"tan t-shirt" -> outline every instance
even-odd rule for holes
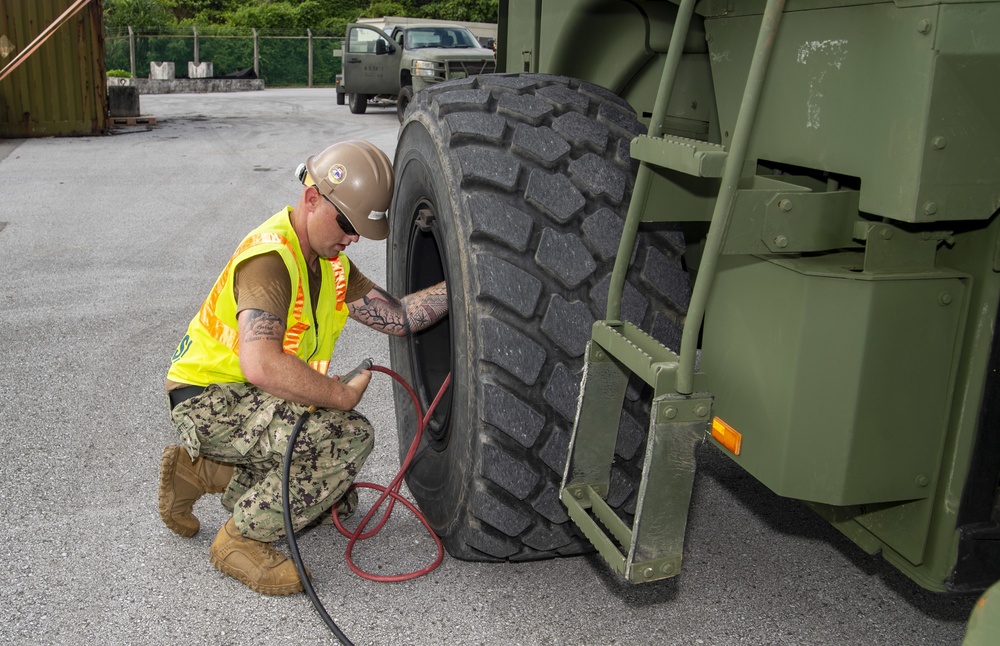
[[[237,267],[234,280],[234,294],[237,304],[237,313],[249,309],[258,309],[273,315],[285,322],[292,296],[289,274],[280,255],[276,252],[269,252],[248,258]],[[369,293],[375,284],[360,271],[355,264],[351,263],[345,302],[350,303],[359,300]],[[312,306],[315,312],[321,287],[321,274],[310,269],[309,274],[310,294]],[[168,391],[188,385],[174,382],[168,379],[166,385]]]
[[[284,321],[292,298],[289,274],[280,255],[276,252],[270,252],[249,258],[237,267],[234,283],[234,294],[237,304],[237,313],[247,309],[257,309],[270,313]],[[375,284],[369,279],[352,263],[351,265],[345,302],[351,303],[365,297]],[[321,286],[321,273],[309,270],[310,297],[314,311],[319,297]]]

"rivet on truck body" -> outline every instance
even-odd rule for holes
[[[788,240],[786,236],[782,235],[779,235],[774,238],[774,245],[779,248],[784,248],[788,246]]]
[[[917,28],[918,32],[922,34],[928,34],[931,30],[932,26],[932,22],[928,19],[921,19],[918,23]]]
[[[880,237],[885,240],[889,240],[892,238],[893,234],[892,230],[888,228],[883,228],[880,233]]]
[[[652,578],[654,571],[652,567],[647,567],[643,569],[642,574],[646,579]]]
[[[932,141],[932,147],[935,149],[940,150],[945,148],[947,144],[946,138],[942,136],[935,136]]]
[[[678,410],[674,407],[670,406],[665,409],[663,414],[666,419],[673,419],[677,416]]]
[[[698,404],[694,410],[695,414],[699,417],[705,417],[708,413],[708,407],[703,404]]]
[[[925,215],[932,215],[936,213],[938,209],[938,207],[936,203],[932,201],[927,201],[923,207],[923,211]]]
[[[921,487],[925,487],[929,485],[930,481],[929,477],[925,475],[921,474],[916,478],[916,482],[917,486]]]
[[[951,293],[947,292],[942,292],[939,296],[939,303],[942,305],[950,305],[953,301],[953,297]]]
[[[779,201],[777,206],[781,211],[788,212],[792,210],[793,206],[791,199],[784,198]]]

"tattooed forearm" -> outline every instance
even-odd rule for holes
[[[374,287],[372,291],[360,301],[349,306],[350,316],[356,320],[372,328],[385,333],[398,336],[405,333],[405,326],[402,307],[400,301],[379,287]]]
[[[447,314],[448,310],[447,286],[443,282],[401,299],[405,315],[406,333],[418,332],[431,326]]]
[[[386,292],[381,287],[376,287],[363,299],[350,305],[350,317],[372,328],[391,335],[402,336],[423,330],[440,320],[448,311],[447,291],[444,282],[405,297],[400,301]]]
[[[246,310],[240,318],[239,327],[240,343],[247,343],[262,340],[272,340],[282,341],[284,333],[284,324],[279,318],[270,313],[259,310]]]

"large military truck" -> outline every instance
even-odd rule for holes
[[[503,73],[438,84],[415,95],[399,134],[387,280],[393,293],[406,293],[447,278],[452,313],[447,324],[391,345],[392,362],[429,402],[450,371],[454,383],[429,428],[407,484],[453,557],[523,561],[596,549],[629,582],[651,581],[679,574],[697,447],[708,441],[779,495],[802,500],[867,552],[878,553],[919,584],[932,590],[979,591],[1000,578],[1000,345],[996,338],[1000,292],[1000,3],[802,0],[508,0],[500,2],[499,70]],[[416,424],[402,398],[396,412],[404,450]]]
[[[388,27],[386,32],[372,24],[354,23],[348,25],[342,51],[342,77],[337,89],[337,104],[348,103],[353,114],[364,114],[369,102],[395,103],[401,121],[413,93],[435,83],[496,71],[493,51],[483,47],[470,30],[461,25],[436,22],[408,22]]]

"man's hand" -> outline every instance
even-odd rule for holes
[[[337,379],[346,389],[357,393],[358,402],[365,392],[369,384],[373,374],[367,369],[363,369],[345,382],[340,378]]]

